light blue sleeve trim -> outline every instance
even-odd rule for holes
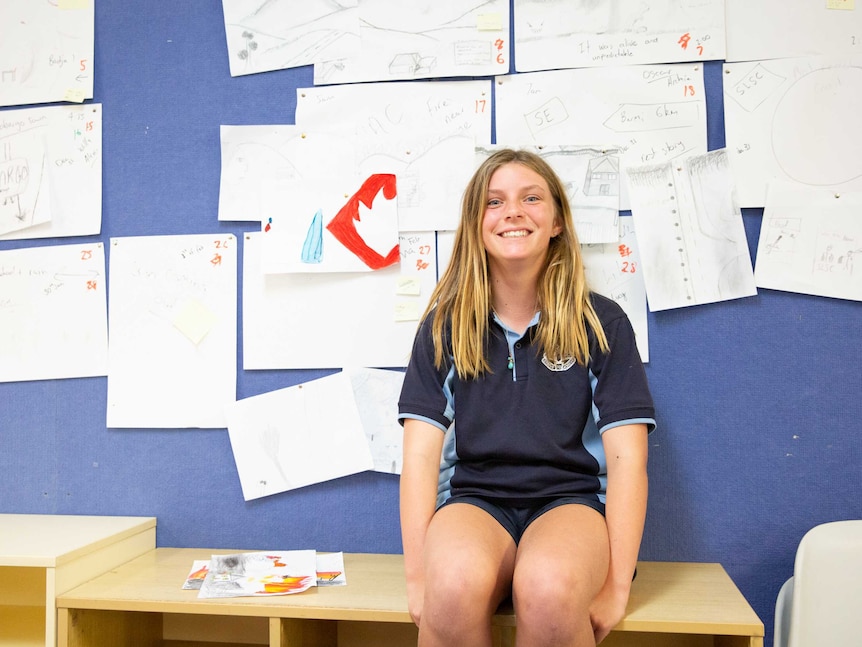
[[[407,414],[401,414],[398,416],[398,420],[401,421],[408,419],[412,419],[422,421],[427,423],[439,429],[445,434],[447,430],[447,427],[444,427],[434,420],[424,416],[413,414],[405,413]]]
[[[616,427],[633,424],[646,424],[648,433],[650,433],[655,429],[656,425],[655,420],[651,418],[634,418],[636,419],[631,419],[613,422],[606,425],[599,430],[599,433],[602,434],[611,429]]]

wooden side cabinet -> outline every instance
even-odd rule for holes
[[[0,647],[56,646],[57,626],[56,597],[81,584],[155,548],[156,534],[156,519],[152,517],[134,517],[21,514],[0,514],[0,609]]]

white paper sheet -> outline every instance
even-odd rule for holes
[[[862,108],[862,55],[851,58],[821,57],[727,64],[723,76],[726,144],[741,207],[764,207],[767,184],[772,180],[804,186],[822,187],[841,192],[862,191],[862,121],[858,118]]]
[[[326,377],[240,400],[226,408],[229,436],[245,501],[250,500],[373,469],[373,464],[349,376],[341,371]]]
[[[636,333],[636,342],[642,361],[646,363],[649,359],[646,291],[643,270],[632,216],[621,216],[619,225],[620,235],[616,242],[580,246],[584,263],[588,282],[592,290],[617,302],[626,313]]]
[[[518,74],[498,78],[496,90],[496,133],[498,142],[581,145],[601,148],[620,148],[622,167],[665,162],[687,155],[705,153],[707,149],[706,108],[702,66],[690,64],[675,64],[563,70]],[[630,209],[626,187],[623,183],[619,209]]]
[[[755,279],[758,287],[829,297],[862,301],[862,220],[859,216],[862,205],[862,193],[836,193],[827,189],[802,188],[781,183],[772,183],[769,187],[767,200],[762,222],[755,267]]]
[[[361,43],[358,53],[314,65],[314,85],[467,76],[488,76],[509,72],[509,0],[490,0],[466,5],[456,0],[415,0],[411,2],[393,2],[389,0],[363,0],[359,5]]]
[[[398,421],[398,401],[403,383],[404,373],[399,371],[365,368],[351,368],[345,370],[351,381],[356,403],[373,461],[375,471],[400,475],[402,469],[403,429]]]
[[[58,0],[53,2],[26,0],[3,0],[0,16],[0,105],[4,106],[69,101],[78,103],[93,97],[94,57],[94,0]]]
[[[572,212],[575,228],[581,244],[615,242],[619,239],[619,201],[621,181],[619,149],[600,149],[588,146],[535,145],[500,144],[488,147],[477,147],[477,165],[496,150],[506,147],[530,150],[545,159],[552,167],[563,182]]]
[[[726,151],[721,149],[706,154],[686,158],[673,163],[629,168],[626,172],[632,199],[632,210],[643,267],[649,307],[653,311],[697,305],[739,298],[756,294],[752,267],[740,210],[736,203]]]
[[[400,265],[373,272],[312,274],[263,274],[262,269],[262,233],[249,231],[244,237],[243,270],[243,361],[245,370],[266,369],[338,368],[347,366],[406,367],[419,317],[426,307],[436,281],[436,258],[433,232],[402,232],[399,243],[401,258]],[[415,286],[412,294],[405,294],[404,280]]]
[[[857,52],[862,44],[862,15],[853,0],[825,0],[814,2],[801,2],[790,4],[785,0],[725,0],[727,40],[726,62],[734,62],[828,54],[851,55]]]
[[[108,354],[105,255],[102,243],[88,243],[0,251],[0,372],[0,382],[97,376],[106,375]]]
[[[382,269],[400,262],[396,178],[393,174],[373,174],[367,177],[352,175],[310,179],[285,196],[283,210],[275,212],[262,223],[263,243],[263,272],[267,274],[282,273],[365,272]]]
[[[194,234],[169,236],[111,238],[109,316],[110,325],[107,426],[113,428],[225,428],[224,406],[236,399],[237,241],[231,234]]]
[[[356,169],[360,174],[393,173],[398,177],[398,200],[399,228],[403,231],[419,231],[455,228],[460,212],[461,193],[474,169],[474,145],[491,143],[491,87],[489,81],[456,81],[446,82],[380,83],[297,89],[296,123],[302,128],[339,133],[355,145]]]
[[[566,68],[701,61],[723,59],[725,53],[724,0],[651,0],[648,4],[640,0],[602,0],[590,2],[574,3],[563,0],[514,0],[515,59],[518,72]]]
[[[100,103],[81,106],[61,106],[0,111],[0,233],[0,239],[28,239],[99,234],[101,229],[102,185],[102,113]]]

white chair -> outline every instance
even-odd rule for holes
[[[793,576],[785,582],[778,594],[775,613],[774,647],[862,647],[862,520],[849,520],[821,524],[808,531],[801,540],[796,555]]]

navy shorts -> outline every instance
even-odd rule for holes
[[[487,512],[502,525],[505,530],[511,535],[516,545],[529,525],[540,516],[558,506],[569,504],[585,505],[597,511],[604,516],[605,512],[605,505],[595,497],[585,496],[565,496],[525,500],[498,499],[469,495],[454,495],[445,501],[440,507],[455,503],[467,503],[478,507]]]

